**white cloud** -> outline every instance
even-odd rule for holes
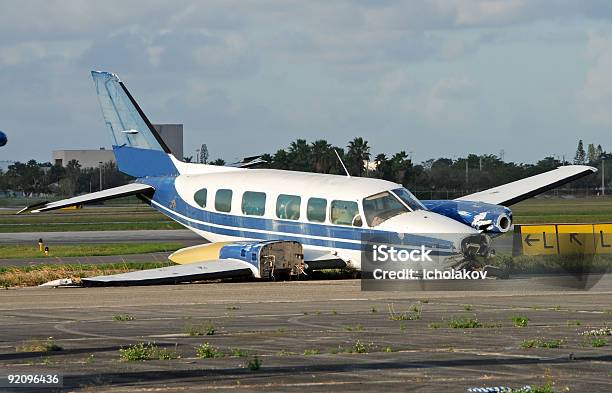
[[[525,59],[543,46],[540,28],[523,28],[531,22],[547,21],[558,48],[569,48],[565,22],[571,19],[575,30],[582,30],[594,20],[611,20],[612,5],[609,1],[527,0],[489,1],[465,0],[356,1],[242,0],[187,0],[178,4],[161,0],[86,2],[78,0],[5,1],[0,12],[0,80],[4,89],[0,99],[12,120],[3,119],[3,127],[14,128],[13,133],[30,131],[42,144],[14,143],[12,151],[28,154],[36,149],[46,158],[51,134],[55,143],[78,143],[68,135],[85,135],[85,131],[103,128],[88,75],[90,68],[106,68],[122,76],[154,120],[186,122],[186,143],[190,143],[190,128],[205,124],[232,136],[257,128],[262,145],[281,140],[269,150],[280,148],[285,139],[299,133],[376,134],[385,126],[390,134],[406,129],[436,128],[440,135],[487,118],[487,113],[476,105],[480,86],[491,95],[485,104],[495,105],[509,96],[528,102],[530,97],[522,94],[521,71],[492,58],[479,58],[488,48],[508,48],[507,58]],[[611,86],[606,71],[612,68],[608,38],[590,37],[591,65],[580,98],[584,118],[593,123],[608,122]],[[505,74],[485,87],[477,73],[490,74],[490,61]],[[519,108],[508,108],[508,117],[526,123]],[[209,135],[209,143],[226,143],[223,135]],[[67,119],[64,113],[70,107],[83,108]],[[474,126],[473,133],[490,131]],[[577,75],[550,75],[560,79]],[[96,142],[106,140],[104,133]]]
[[[590,31],[588,36],[587,53],[590,63],[583,85],[577,96],[578,110],[582,120],[587,124],[599,126],[612,126],[612,36],[603,34],[595,31]]]

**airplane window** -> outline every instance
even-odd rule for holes
[[[347,201],[335,200],[331,202],[331,222],[335,224],[345,225],[362,226],[362,221],[359,212],[357,203],[352,201]]]
[[[399,188],[391,191],[397,196],[413,210],[427,210],[425,206],[409,191],[405,188]]]
[[[231,212],[232,190],[226,189],[220,189],[216,191],[215,202],[215,210],[222,212]]]
[[[374,227],[395,216],[409,211],[396,197],[389,192],[382,192],[363,199],[363,207],[366,220],[369,226]]]
[[[324,222],[326,217],[327,200],[322,198],[313,198],[308,199],[307,210],[307,220],[314,222]]]
[[[204,188],[199,190],[194,194],[194,200],[200,207],[204,208],[206,207],[207,197],[207,190],[208,189]]]
[[[265,208],[266,194],[262,192],[257,192],[247,191],[243,193],[242,204],[242,212],[247,215],[263,216],[265,212]]]
[[[293,195],[280,194],[277,199],[276,208],[276,213],[277,217],[283,219],[298,220],[300,216],[300,209],[301,197]]]

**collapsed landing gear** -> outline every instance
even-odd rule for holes
[[[464,239],[462,243],[462,247],[464,258],[458,265],[457,269],[464,269],[474,271],[483,271],[487,272],[487,277],[506,279],[509,277],[509,272],[507,268],[502,266],[497,266],[489,264],[496,256],[495,249],[492,248],[491,239],[488,235],[482,233],[476,235],[470,236]]]

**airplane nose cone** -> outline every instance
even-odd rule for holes
[[[401,234],[421,235],[427,238],[436,238],[442,240],[448,241],[453,244],[453,248],[457,253],[464,254],[465,250],[470,248],[466,244],[465,239],[480,235],[479,231],[472,227],[436,213],[424,210],[419,210],[395,216],[374,228]],[[473,243],[470,240],[469,244]]]
[[[479,233],[476,229],[444,216],[427,210],[418,210],[396,216],[384,222],[375,229],[389,230],[400,233],[423,234],[475,234]]]

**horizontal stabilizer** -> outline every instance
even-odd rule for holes
[[[97,192],[87,194],[54,202],[45,202],[29,206],[20,210],[17,214],[21,214],[27,212],[37,213],[74,206],[107,200],[122,197],[140,194],[147,194],[152,195],[155,190],[152,186],[139,183],[132,183],[126,185],[108,189]]]
[[[512,182],[483,191],[457,198],[459,200],[481,202],[505,206],[509,206],[547,191],[583,177],[597,172],[597,168],[581,165],[571,165],[567,166],[562,166],[550,171],[523,179]]]
[[[113,275],[84,278],[81,280],[82,286],[120,286],[166,284],[172,284],[214,279],[249,277],[253,277],[253,266],[246,262],[234,259],[220,259],[203,262],[184,265],[177,265],[160,268],[137,271]]]
[[[229,164],[225,165],[229,167],[242,168],[249,168],[254,167],[261,164],[265,164],[268,162],[259,156],[253,156],[255,157],[250,157],[246,158],[239,162]]]

